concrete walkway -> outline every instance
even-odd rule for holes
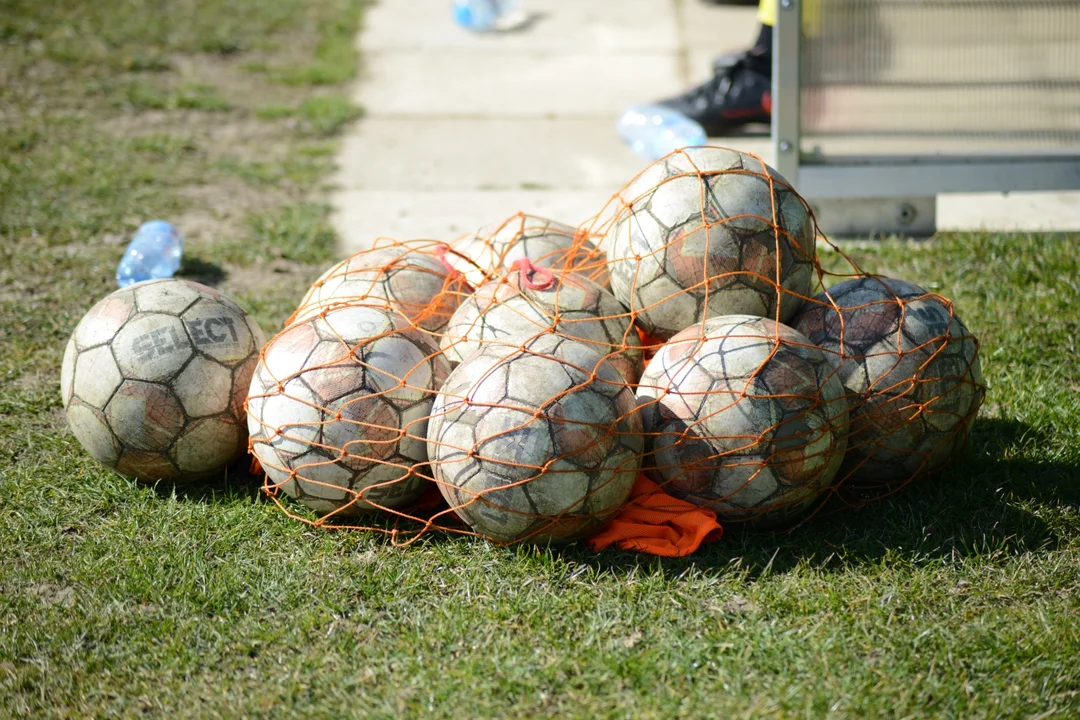
[[[366,247],[377,237],[450,239],[523,210],[576,226],[601,211],[607,199],[646,165],[616,139],[614,123],[622,109],[633,103],[668,96],[706,78],[714,55],[745,47],[756,35],[755,7],[717,6],[694,0],[523,0],[535,17],[529,26],[513,34],[477,35],[455,26],[450,16],[450,0],[381,0],[369,10],[359,41],[363,64],[354,99],[368,111],[343,143],[334,218],[346,253]],[[1080,227],[1080,193],[1053,195],[942,196],[938,204],[938,228],[1032,227],[1032,217],[1052,218],[1051,227]],[[768,137],[738,137],[713,142],[768,156]]]
[[[362,248],[378,236],[452,238],[523,210],[575,225],[600,212],[607,198],[646,165],[617,139],[613,126],[620,111],[630,104],[668,95],[707,75],[710,59],[718,50],[737,49],[754,39],[754,8],[729,6],[721,11],[726,42],[716,37],[716,11],[695,0],[524,0],[535,21],[521,32],[481,36],[455,26],[450,16],[450,0],[381,0],[368,11],[359,40],[364,64],[354,99],[368,111],[343,144],[336,222],[347,251]],[[767,141],[758,138],[754,150],[762,150]]]

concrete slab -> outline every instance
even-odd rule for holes
[[[353,98],[373,116],[406,115],[449,117],[531,117],[542,116],[577,117],[588,116],[615,119],[616,114],[627,105],[650,98],[666,96],[682,88],[674,55],[662,53],[621,54],[617,57],[558,53],[504,53],[481,61],[472,52],[424,50],[405,52],[385,52],[367,56],[362,81],[358,84]]]
[[[714,73],[712,69],[715,58],[729,51],[735,52],[745,48],[734,47],[727,50],[701,50],[688,52],[686,60],[687,87],[699,84],[712,77]]]
[[[689,53],[700,52],[715,55],[747,49],[754,43],[758,34],[758,23],[756,18],[757,6],[720,5],[702,2],[698,0],[684,0],[680,7],[680,24],[683,46]]]
[[[636,175],[647,164],[619,142],[614,129],[614,118],[553,120],[534,118],[514,120],[472,119],[368,118],[345,140],[341,149],[341,170],[335,182],[346,189],[419,191],[423,190],[590,189],[595,188],[613,192]]]
[[[939,230],[987,230],[1003,232],[1018,231],[1057,231],[1080,231],[1080,192],[1043,193],[1025,192],[1016,192],[1005,195],[994,193],[960,193],[939,195],[937,203],[937,225]]]
[[[452,49],[488,53],[546,50],[586,54],[604,54],[628,51],[676,51],[679,46],[678,31],[671,0],[524,0],[523,8],[531,15],[528,25],[515,32],[477,34],[459,27],[452,21],[450,0],[397,2],[384,0],[368,10],[365,16],[365,28],[359,40],[362,50],[369,54],[387,50]]]
[[[611,194],[598,189],[577,191],[557,190],[496,190],[480,192],[440,191],[418,192],[374,190],[343,191],[335,196],[335,227],[339,229],[342,251],[350,253],[368,247],[378,236],[399,239],[426,238],[451,240],[493,222],[498,222],[520,211],[531,213],[577,226],[602,211]]]

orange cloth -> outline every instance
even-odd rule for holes
[[[714,513],[667,494],[656,484],[640,474],[636,482],[627,505],[602,531],[585,542],[595,553],[615,544],[621,550],[634,551],[666,557],[682,557],[692,554],[704,543],[720,540],[723,530]]]
[[[635,327],[637,333],[641,343],[645,362],[648,362],[665,342],[664,340],[652,336],[648,334],[643,330]]]

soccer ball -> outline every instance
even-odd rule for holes
[[[89,454],[104,465],[141,480],[197,478],[215,473],[243,454],[246,448],[243,403],[264,337],[257,323],[234,302],[216,290],[193,282],[175,279],[159,279],[134,284],[105,296],[79,321],[67,345],[61,369],[62,400],[72,432]]]
[[[451,508],[478,533],[498,542],[562,543],[589,536],[601,528],[626,501],[639,471],[643,439],[633,393],[615,369],[590,347],[569,338],[545,335],[521,340],[519,349],[487,345],[455,368],[435,401],[428,430],[428,449],[436,481]]]
[[[833,365],[802,334],[772,320],[744,315],[713,317],[672,337],[647,364],[636,392],[646,434],[651,437],[651,457],[646,461],[647,473],[669,493],[715,511],[722,522],[743,523],[759,528],[777,525],[799,516],[819,499],[838,473],[846,445],[847,401]]]
[[[537,266],[559,271],[574,271],[585,275],[604,286],[609,283],[606,258],[589,239],[587,234],[575,228],[549,219],[522,213],[517,213],[504,221],[484,228],[453,243],[453,253],[447,255],[448,261],[476,287],[500,276],[511,268],[514,261],[527,257]]]
[[[503,342],[512,337],[528,337],[551,332],[573,338],[590,346],[609,361],[628,383],[635,383],[642,369],[642,353],[639,339],[626,310],[613,296],[588,278],[572,273],[555,273],[526,264],[504,278],[484,285],[462,302],[447,326],[441,342],[442,349],[451,362],[460,362],[486,343]]]
[[[446,244],[431,241],[412,241],[379,246],[359,252],[332,267],[314,283],[301,302],[291,322],[305,320],[329,309],[355,304],[383,307],[399,313],[423,329],[436,332],[446,324],[457,306],[464,287],[461,276],[443,264],[435,253]]]
[[[953,310],[952,303],[912,283],[874,276],[843,281],[815,297],[792,322],[839,366],[838,375],[852,397],[852,433],[847,462],[840,473],[854,483],[894,485],[940,468],[965,444],[969,428],[983,400],[985,391],[978,354],[978,343]]]
[[[619,194],[624,204],[612,220],[603,242],[610,261],[612,293],[635,314],[639,324],[649,335],[665,340],[705,317],[728,314],[748,314],[787,321],[809,293],[813,278],[816,236],[808,206],[777,172],[757,158],[732,150],[709,147],[684,149],[652,164]]]
[[[275,487],[318,512],[351,515],[374,508],[400,508],[413,502],[421,495],[429,480],[413,466],[427,461],[425,444],[426,426],[435,394],[450,370],[431,339],[400,314],[376,307],[349,306],[289,325],[266,345],[251,381],[247,407],[252,450]]]

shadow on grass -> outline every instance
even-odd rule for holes
[[[275,503],[274,497],[266,492],[264,474],[251,474],[251,456],[245,455],[212,479],[183,483],[170,483],[162,481],[146,488],[162,499],[175,497],[183,502],[229,505],[239,501],[264,503],[270,505]],[[415,535],[423,527],[422,523],[381,512],[323,517],[282,493],[278,493],[278,499],[295,517],[292,521],[302,526],[306,521],[310,528],[320,524],[319,530],[324,532],[365,533],[388,545],[393,544],[395,535],[400,543]],[[421,500],[423,507],[413,507],[403,511],[421,518],[429,517],[446,510],[446,505],[440,500],[438,492],[434,491]],[[420,534],[425,542],[443,542],[460,539],[459,533],[433,531]],[[468,531],[467,525],[445,517],[437,521],[438,525],[457,527]]]
[[[177,483],[162,481],[154,484],[149,488],[161,498],[169,498],[175,495],[180,501],[227,504],[242,500],[250,500],[270,501],[261,490],[263,483],[262,477],[253,475],[249,472],[250,458],[245,455],[211,478],[202,480]]]
[[[183,260],[178,276],[182,278],[213,287],[217,286],[227,278],[227,272],[217,264],[192,256],[186,256]]]
[[[722,540],[705,546],[689,558],[668,559],[612,550],[594,554],[582,542],[554,550],[566,560],[619,575],[644,567],[659,568],[672,579],[691,569],[744,572],[750,580],[802,566],[837,572],[882,561],[918,563],[992,555],[1012,555],[1057,547],[1061,539],[1056,529],[1034,511],[1040,506],[1080,505],[1080,465],[1026,459],[1018,447],[1047,447],[1050,441],[1020,422],[990,419],[977,422],[968,451],[945,471],[913,483],[896,494],[860,508],[824,512],[788,532],[748,533],[728,529]],[[228,504],[238,501],[274,502],[262,492],[263,478],[251,475],[245,457],[212,481],[182,485],[158,484],[153,490],[162,497],[176,496],[186,501]],[[388,545],[393,543],[388,533],[396,528],[408,535],[420,526],[383,513],[329,523],[326,532],[338,525],[362,525]],[[455,533],[431,532],[418,539],[422,544],[471,541]]]
[[[824,512],[788,532],[755,534],[728,530],[723,539],[702,548],[690,558],[660,559],[625,552],[592,553],[582,545],[563,550],[568,559],[616,573],[658,563],[672,578],[691,568],[730,568],[745,572],[752,579],[802,566],[839,571],[892,558],[915,563],[998,554],[1012,555],[1057,547],[1061,539],[1056,530],[1032,510],[1032,506],[1080,504],[1080,465],[1005,457],[1012,450],[1032,442],[1046,447],[1050,440],[1037,438],[1029,426],[1011,421],[988,419],[977,422],[968,451],[944,471],[915,482],[891,496],[859,508]]]

